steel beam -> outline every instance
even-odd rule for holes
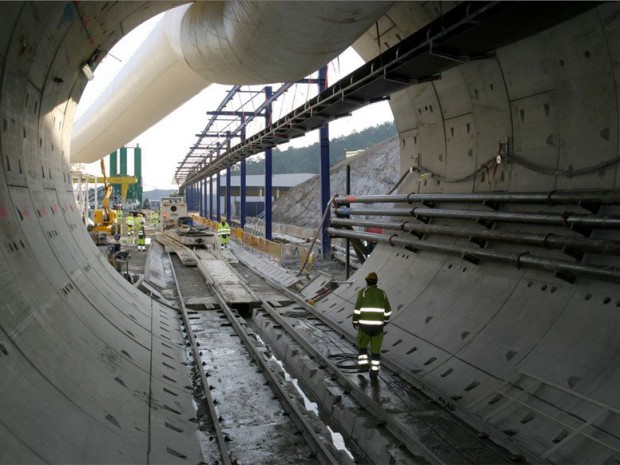
[[[265,149],[265,210],[265,237],[268,241],[272,239],[272,150],[270,147]],[[271,103],[272,93],[272,88],[269,86],[265,86],[265,98],[268,103],[265,108],[265,127],[268,128],[271,126],[272,109]]]

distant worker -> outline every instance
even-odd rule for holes
[[[117,219],[119,222],[122,221],[123,216],[123,212],[122,208],[117,208],[116,211]]]
[[[218,226],[218,234],[220,241],[221,247],[222,249],[227,247],[230,239],[230,227],[225,217],[222,217],[220,222]]]
[[[128,236],[133,236],[134,234],[134,218],[131,212],[130,212],[127,217],[126,219],[127,233]]]
[[[139,251],[144,251],[146,242],[145,239],[146,239],[145,228],[145,222],[144,218],[139,218],[139,221],[137,229],[138,229],[138,238],[137,242]]]
[[[357,329],[358,365],[360,371],[369,371],[369,359],[367,349],[369,343],[371,348],[370,379],[377,379],[380,368],[380,361],[381,347],[384,335],[383,329],[388,322],[391,314],[391,309],[389,301],[385,292],[377,287],[378,277],[375,272],[371,272],[365,278],[367,286],[358,293],[352,320],[354,328]]]
[[[150,221],[153,226],[157,226],[159,222],[159,215],[157,211],[152,211],[150,217]]]

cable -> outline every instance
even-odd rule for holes
[[[620,156],[614,157],[592,166],[578,169],[558,170],[541,166],[527,160],[519,155],[511,154],[501,154],[502,157],[535,172],[548,175],[563,177],[581,176],[595,172],[620,162]],[[467,181],[473,179],[482,171],[486,171],[492,166],[497,164],[496,157],[492,157],[484,163],[477,169],[469,175],[458,178],[453,178],[441,175],[419,164],[414,169],[418,170],[422,176],[429,175],[444,182],[451,183],[458,183]]]
[[[328,354],[328,358],[335,360],[335,365],[341,370],[349,372],[355,372],[359,371],[357,360],[358,356],[355,354],[351,354],[341,353],[339,354]]]

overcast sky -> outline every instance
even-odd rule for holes
[[[127,144],[129,147],[139,144],[142,149],[143,159],[143,185],[145,191],[157,188],[164,189],[172,189],[177,187],[173,180],[177,163],[187,155],[190,146],[196,142],[195,134],[203,130],[208,121],[207,111],[216,109],[231,86],[224,86],[213,84],[151,128]],[[159,19],[157,16],[138,27],[119,42],[102,61],[95,71],[95,79],[89,82],[79,103],[78,116],[97,98],[147,36]],[[352,116],[330,123],[330,138],[336,138],[367,127],[376,125],[394,119],[386,101],[368,106],[354,112]],[[295,91],[290,90],[274,104],[273,119],[275,121],[316,94],[316,85],[298,85]],[[363,62],[353,50],[349,49],[328,66],[328,79],[330,85],[360,66]],[[292,141],[295,146],[306,146],[318,141],[318,131],[314,131],[305,136]],[[227,109],[236,110],[242,102],[239,98],[248,99],[248,93],[228,104]],[[100,167],[98,162],[88,165],[87,171],[100,176]],[[248,137],[265,127],[256,123],[247,133]],[[128,174],[133,174],[133,157],[130,150],[128,160],[129,165]],[[109,164],[106,158],[106,165],[109,175]],[[278,146],[283,150],[290,145]],[[261,86],[252,86],[253,89],[261,89]],[[273,85],[274,91],[279,86]]]

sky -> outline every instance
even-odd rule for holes
[[[138,145],[142,148],[143,172],[143,190],[148,191],[156,188],[163,189],[176,189],[177,186],[173,179],[177,164],[186,156],[190,147],[197,141],[196,134],[204,129],[210,117],[206,115],[206,111],[215,110],[231,87],[214,84],[204,90],[145,132],[126,144],[129,148]],[[132,31],[114,46],[94,71],[95,78],[89,82],[79,102],[77,117],[81,115],[97,98],[114,78],[146,38],[160,18],[160,15],[146,22]],[[337,138],[365,128],[393,120],[392,113],[387,102],[381,102],[361,108],[350,116],[331,122],[329,126],[330,138]],[[316,85],[297,85],[295,91],[290,90],[273,104],[273,121],[285,115],[290,111],[316,95]],[[354,50],[349,49],[327,66],[329,86],[364,63]],[[310,145],[318,141],[319,135],[317,130],[286,144],[277,147],[283,150],[292,145],[298,147]],[[236,110],[243,103],[240,98],[247,100],[249,94],[243,94],[228,105],[225,109]],[[101,175],[100,162],[87,165],[87,171],[92,174]],[[265,128],[257,122],[248,128],[247,137]],[[133,157],[131,149],[128,153],[128,174],[133,174]],[[252,101],[246,109],[258,106],[258,102]],[[109,162],[106,156],[107,175],[109,173]],[[262,89],[262,86],[252,86],[251,89]],[[280,86],[271,84],[274,90]],[[262,122],[262,118],[256,118]]]

